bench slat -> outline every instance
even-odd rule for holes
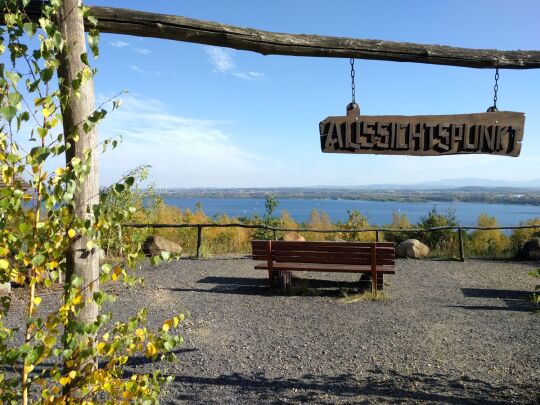
[[[371,265],[354,265],[338,264],[330,266],[326,264],[319,264],[321,265],[305,263],[306,264],[298,263],[274,263],[271,270],[286,270],[328,272],[360,273],[370,273],[372,269]],[[377,273],[388,274],[395,274],[395,266],[377,266]],[[264,262],[254,266],[255,269],[264,270],[268,270],[268,265]]]
[[[284,251],[276,250],[272,252],[272,256],[277,258],[299,256],[313,257],[340,258],[354,258],[358,259],[371,258],[371,254],[369,253],[350,251],[352,252],[326,252],[304,251],[300,250],[296,251]],[[388,258],[394,258],[394,252],[383,252],[377,251],[377,256]]]
[[[395,244],[392,242],[328,242],[324,241],[318,242],[309,242],[305,241],[301,242],[303,247],[308,248],[313,248],[320,249],[336,247],[339,248],[370,248],[373,243],[375,243],[377,248],[394,248]],[[278,243],[280,247],[284,249],[290,247],[297,248],[300,242],[296,241],[288,242],[290,241],[271,241],[274,243]],[[267,245],[268,241],[262,240],[254,240],[251,245],[255,248],[262,248]]]
[[[290,262],[299,263],[303,262],[308,263],[333,264],[333,263],[340,264],[364,265],[371,264],[371,259],[357,260],[359,259],[333,258],[320,258],[298,257],[287,257],[289,258],[276,259],[272,260],[276,263]],[[377,258],[376,263],[378,265],[394,265],[395,261],[392,259]],[[267,257],[261,256],[257,256],[252,258],[255,260],[267,260]]]

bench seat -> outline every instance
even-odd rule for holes
[[[336,264],[299,263],[293,262],[294,263],[285,262],[275,262],[270,269],[275,270],[303,271],[326,272],[360,273],[372,273],[372,265],[358,265]],[[376,270],[378,273],[389,274],[395,274],[395,266],[376,266]],[[257,263],[253,268],[260,270],[269,270],[268,263]]]

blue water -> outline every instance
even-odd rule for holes
[[[496,217],[501,226],[517,225],[521,221],[540,216],[540,206],[452,202],[423,202],[419,203],[385,202],[353,200],[323,200],[301,199],[281,199],[276,211],[278,215],[282,209],[286,209],[296,222],[304,222],[308,220],[310,213],[313,208],[328,214],[332,221],[347,221],[347,209],[357,209],[368,218],[370,225],[383,225],[391,222],[393,211],[406,214],[412,224],[416,222],[425,215],[435,206],[440,213],[450,209],[454,210],[460,225],[476,225],[479,214],[484,213]],[[204,211],[208,216],[223,214],[233,217],[244,216],[263,215],[265,210],[264,199],[201,198],[185,198],[165,197],[165,202],[183,209],[188,208],[193,211],[197,202],[201,204]]]

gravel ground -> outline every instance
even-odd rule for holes
[[[398,260],[396,274],[385,277],[386,300],[345,303],[338,295],[345,289],[354,287],[359,275],[312,273],[300,274],[303,295],[277,297],[269,292],[264,271],[255,271],[251,259],[228,258],[221,260],[183,260],[153,268],[143,268],[140,273],[146,280],[145,287],[117,288],[118,299],[111,309],[123,318],[135,313],[139,307],[149,307],[149,323],[155,327],[164,319],[182,311],[190,313],[183,335],[186,341],[175,363],[150,363],[143,359],[130,359],[129,370],[148,371],[158,367],[175,376],[175,381],[164,389],[162,403],[246,404],[307,402],[321,404],[362,403],[494,403],[538,403],[540,344],[540,314],[535,315],[526,299],[536,282],[526,274],[536,267],[531,263],[472,261],[465,262]],[[15,290],[14,311],[23,303],[16,299],[20,291]]]

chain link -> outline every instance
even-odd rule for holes
[[[352,100],[352,104],[355,104],[355,73],[354,62],[354,58],[350,58],[351,72],[351,82]]]
[[[499,69],[497,68],[496,68],[495,78],[494,91],[494,99],[493,97],[494,102],[493,106],[496,110],[497,106],[498,92]]]

